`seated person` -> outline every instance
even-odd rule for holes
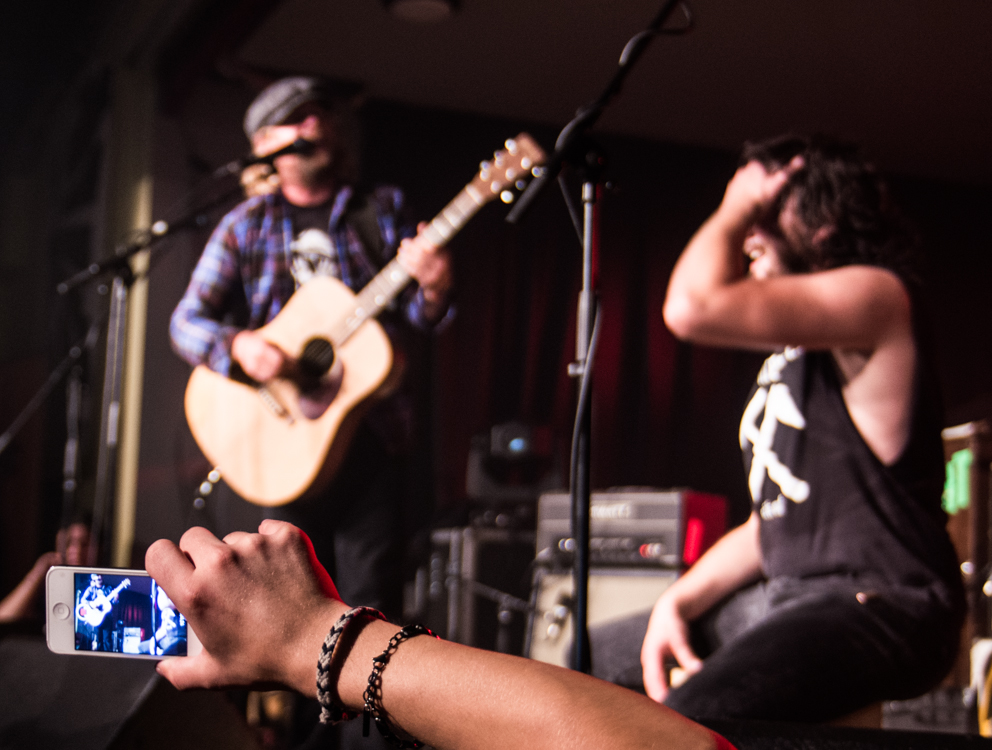
[[[705,345],[774,351],[761,368],[739,432],[754,509],[747,522],[727,534],[662,595],[651,613],[639,621],[644,643],[627,661],[640,663],[647,695],[690,717],[827,722],[884,699],[907,699],[933,688],[949,670],[956,653],[963,614],[962,582],[940,504],[944,475],[939,394],[921,320],[919,290],[912,273],[913,242],[877,173],[847,148],[822,139],[785,137],[749,147],[717,210],[697,231],[674,267],[664,308],[666,324],[680,338]],[[625,672],[623,655],[600,633],[591,636],[595,672]],[[678,688],[668,686],[665,663],[675,661],[692,676]]]
[[[156,618],[159,624],[152,637],[141,642],[138,648],[138,653],[160,655],[170,655],[185,654],[187,637],[185,620],[177,610],[174,603],[164,589],[153,583]]]
[[[374,659],[390,646],[388,662],[380,666],[374,708],[389,731],[412,736],[437,748],[652,748],[733,750],[727,741],[641,695],[576,672],[511,656],[483,651],[428,637],[413,637],[391,644],[400,628],[372,617],[354,617],[331,652],[321,649],[326,637],[349,609],[338,597],[333,582],[317,561],[308,538],[297,528],[282,521],[264,520],[257,535],[237,531],[219,540],[202,527],[186,531],[178,546],[166,539],[154,543],[146,554],[146,569],[166,589],[204,646],[201,654],[158,662],[157,670],[179,688],[281,684],[314,698],[321,692],[324,709],[361,713]],[[325,681],[318,692],[318,658]]]
[[[70,565],[77,566],[87,564],[90,538],[88,527],[79,521],[58,532],[56,538],[56,550],[42,554],[19,584],[0,602],[0,624],[36,619],[44,620],[43,595],[45,577],[49,568],[55,565]]]

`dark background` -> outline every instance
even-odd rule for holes
[[[603,195],[599,285],[604,321],[595,377],[592,485],[687,486],[728,496],[735,521],[748,513],[736,434],[739,414],[761,357],[676,343],[660,320],[664,291],[673,262],[693,231],[718,203],[741,141],[787,130],[826,130],[861,142],[891,176],[895,192],[925,240],[927,296],[937,343],[948,425],[992,416],[989,205],[988,90],[985,9],[965,3],[906,12],[902,3],[812,4],[805,10],[768,0],[743,19],[708,2],[693,3],[698,27],[690,38],[658,40],[601,130],[611,186]],[[366,93],[362,107],[366,179],[401,184],[425,220],[443,207],[505,138],[526,128],[548,149],[564,121],[607,80],[625,39],[652,18],[654,4],[640,2],[622,12],[579,5],[467,2],[448,26],[408,27],[388,18],[377,3],[192,2],[168,4],[99,2],[64,5],[50,0],[14,8],[3,33],[0,122],[3,174],[0,274],[0,430],[6,427],[107,302],[91,289],[63,300],[54,294],[55,282],[108,253],[118,238],[102,236],[97,218],[105,177],[107,113],[113,71],[130,65],[150,68],[159,91],[153,148],[154,216],[166,215],[212,168],[246,151],[240,116],[267,73],[318,72],[355,81]],[[410,517],[423,526],[434,510],[459,508],[466,501],[465,469],[471,437],[510,420],[549,428],[558,464],[566,460],[575,394],[565,366],[573,358],[580,249],[561,198],[552,185],[517,227],[504,223],[505,206],[487,206],[455,240],[459,318],[422,353],[424,376],[415,383],[423,421]],[[181,399],[189,368],[171,353],[165,327],[206,237],[206,229],[177,237],[158,249],[151,271],[135,556],[160,535],[176,539],[194,517],[223,530],[252,525],[257,509],[214,505],[205,519],[190,513],[191,500],[208,467],[187,433]],[[60,386],[0,459],[0,595],[10,589],[52,540],[60,515],[65,399]],[[85,404],[82,504],[91,492],[102,348],[84,358]],[[530,43],[507,55],[490,54],[500,28],[481,36],[480,26],[497,22],[523,28]]]

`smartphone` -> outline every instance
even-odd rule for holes
[[[46,578],[46,626],[48,648],[55,653],[113,656],[153,659],[196,654],[201,650],[199,642],[182,614],[178,611],[166,592],[143,570],[65,566],[54,566],[48,572]]]

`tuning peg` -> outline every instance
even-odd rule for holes
[[[522,191],[526,188],[527,184],[524,179],[518,179],[514,185],[516,189]]]
[[[500,199],[506,204],[512,203],[515,198],[515,194],[510,190],[506,189],[500,193]]]
[[[511,138],[506,140],[505,143],[506,150],[511,154],[516,154],[518,148],[516,140]]]

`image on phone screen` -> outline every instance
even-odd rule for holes
[[[187,652],[187,621],[177,610],[168,595],[151,577],[131,574],[127,575],[76,571],[74,575],[74,642],[76,651],[93,651],[152,656],[185,656]]]

